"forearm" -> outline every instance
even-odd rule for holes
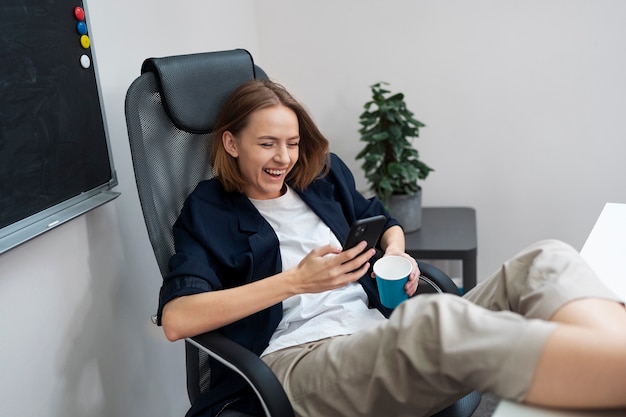
[[[166,336],[170,341],[193,336],[222,327],[276,304],[293,295],[303,293],[315,293],[342,287],[359,279],[369,268],[368,260],[375,254],[373,249],[363,252],[366,242],[362,242],[353,248],[343,251],[339,248],[328,245],[312,250],[296,267],[258,281],[234,288],[179,297],[167,303],[163,310],[161,321]],[[325,256],[331,254],[335,256]]]
[[[419,268],[415,259],[409,255],[405,253],[405,238],[403,229],[399,226],[393,226],[387,229],[381,238],[381,247],[386,255],[402,256],[410,260],[412,266],[412,270],[409,276],[409,280],[405,286],[405,289],[409,297],[413,296],[417,289],[418,283],[418,278],[420,273]]]
[[[393,254],[397,255],[405,253],[405,239],[403,229],[399,226],[392,226],[384,232],[382,236],[380,241],[380,245],[383,251],[388,255]]]
[[[233,288],[179,297],[167,303],[163,308],[162,321],[163,330],[168,340],[173,341],[193,336],[222,327],[272,306],[293,295],[292,287],[289,283],[290,276],[294,271],[286,271],[274,276],[248,284]]]

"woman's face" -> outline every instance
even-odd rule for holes
[[[247,182],[244,192],[249,198],[258,199],[269,199],[276,198],[282,195],[285,178],[292,169],[298,160],[300,135],[297,116],[290,108],[280,105],[257,110],[250,115],[247,127],[235,135],[228,131],[223,134],[222,139],[226,151],[237,160],[238,167]]]

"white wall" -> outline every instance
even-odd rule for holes
[[[332,143],[333,149],[349,163],[363,188],[367,187],[355,155],[363,146],[358,139],[358,117],[369,94],[369,86],[380,80],[388,81],[393,91],[403,91],[416,117],[427,125],[415,143],[424,161],[437,170],[423,183],[425,205],[455,205],[476,207],[478,222],[478,277],[491,273],[501,262],[531,242],[544,238],[560,238],[580,249],[606,201],[626,202],[626,170],[623,162],[626,151],[626,128],[622,120],[626,104],[626,3],[619,0],[578,1],[562,0],[520,1],[516,0],[432,1],[386,0],[292,2],[287,0],[265,0],[257,15],[262,62],[268,73],[291,88],[308,107]]]
[[[361,106],[368,98],[370,83],[387,80],[394,91],[403,90],[418,119],[428,124],[417,143],[424,160],[437,170],[424,182],[425,205],[469,205],[477,208],[479,237],[479,273],[484,275],[522,246],[544,237],[559,237],[580,248],[606,200],[625,202],[626,178],[621,162],[626,154],[625,128],[620,118],[626,105],[626,31],[622,24],[626,17],[626,4],[618,0],[575,1],[453,0],[442,2],[419,0],[359,0],[300,2],[281,0],[213,2],[204,0],[152,1],[93,0],[89,3],[90,23],[102,85],[114,157],[122,194],[119,199],[0,256],[0,400],[3,415],[38,416],[182,416],[187,407],[184,383],[182,344],[169,344],[147,318],[155,311],[160,279],[144,229],[134,183],[123,115],[123,97],[145,57],[245,47],[271,76],[287,85],[309,108],[337,152],[352,166],[362,188],[366,186],[354,156],[361,147],[356,133]]]

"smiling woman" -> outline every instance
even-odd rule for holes
[[[254,152],[262,152],[267,159],[271,151],[279,162],[265,160],[260,169],[274,170],[281,181],[290,180],[295,189],[303,189],[313,180],[328,170],[328,141],[322,134],[304,109],[281,85],[267,81],[256,81],[242,87],[238,100],[228,102],[221,111],[216,123],[217,128],[212,135],[214,142],[223,146],[213,146],[211,157],[215,176],[219,177],[228,191],[244,191],[252,178],[258,179],[258,173],[247,179],[240,170],[240,164],[234,154],[241,150],[244,137],[255,142],[246,143],[255,147]],[[285,147],[285,151],[289,156],[275,155],[281,147]],[[284,158],[292,159],[295,153],[295,159],[285,163]],[[285,175],[279,175],[281,170],[286,170]],[[264,148],[268,148],[272,150],[265,154]]]
[[[297,116],[290,108],[280,105],[277,105],[261,109],[253,113],[247,126],[235,135],[229,131],[224,132],[221,139],[226,152],[237,160],[239,171],[246,180],[243,192],[250,198],[261,199],[269,199],[278,197],[285,192],[285,179],[298,160],[299,148],[299,129]]]

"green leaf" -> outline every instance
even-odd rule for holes
[[[364,111],[359,117],[360,128],[359,132],[361,141],[365,142],[365,147],[357,154],[356,159],[363,159],[362,168],[371,188],[380,198],[384,203],[392,193],[413,193],[420,189],[417,181],[424,179],[433,169],[419,160],[419,152],[412,146],[411,139],[419,138],[419,128],[426,126],[414,117],[413,113],[408,109],[404,100],[405,96],[400,92],[392,94],[386,87],[388,83],[382,81],[370,86],[372,95],[370,100],[363,105]]]
[[[378,132],[372,135],[371,139],[374,141],[383,141],[389,138],[390,137],[390,133],[386,131],[381,131],[383,132]]]

